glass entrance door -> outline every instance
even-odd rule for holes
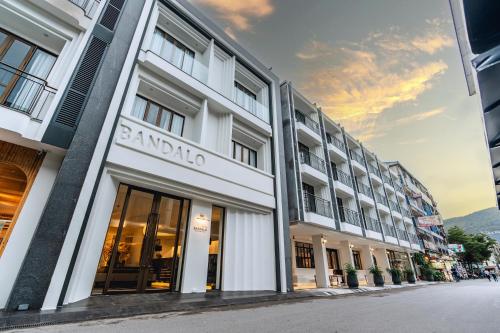
[[[94,290],[99,293],[159,291],[169,291],[176,290],[179,262],[181,258],[189,204],[189,200],[171,197],[160,193],[141,189],[126,185],[120,185],[97,272],[94,286]]]

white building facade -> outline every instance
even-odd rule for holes
[[[370,267],[377,266],[384,272],[386,283],[391,283],[391,277],[386,270],[390,268],[414,268],[411,255],[422,250],[407,207],[402,187],[395,173],[342,128],[296,90],[290,82],[285,82],[281,86],[285,147],[285,157],[287,168],[288,210],[289,208],[293,284],[295,289],[335,287],[345,285],[345,265],[349,264],[357,269],[360,285],[373,285],[373,278],[369,272]]]
[[[5,145],[20,144],[38,149],[44,157],[38,172],[41,184],[34,180],[31,191],[37,186],[44,188],[33,201],[19,200],[20,215],[11,217],[12,231],[0,260],[0,273],[9,286],[0,293],[0,308],[14,310],[20,307],[51,309],[96,295],[119,293],[165,292],[198,293],[212,290],[233,291],[273,290],[287,292],[285,240],[288,236],[287,212],[283,208],[282,183],[285,179],[282,164],[281,110],[278,78],[259,62],[243,50],[186,1],[93,1],[92,13],[86,13],[77,1],[63,1],[68,25],[74,25],[70,41],[60,42],[61,49],[51,50],[56,60],[45,84],[52,87],[50,77],[59,75],[42,118],[20,112],[5,104],[6,111],[28,123],[23,129],[17,120],[5,125]],[[45,19],[56,1],[36,1]],[[14,36],[22,35],[20,22],[4,28],[2,19],[2,29]],[[48,253],[45,264],[40,262],[36,249]],[[79,110],[73,97],[77,92],[83,101]],[[41,269],[31,281],[25,274]],[[79,13],[83,22],[74,22],[77,15],[69,10]],[[55,241],[44,249],[48,236]],[[81,86],[88,81],[87,96]],[[8,16],[7,8],[1,8],[1,14]],[[65,206],[72,196],[75,203]],[[100,44],[104,50],[98,58]],[[25,7],[20,12],[27,15]]]

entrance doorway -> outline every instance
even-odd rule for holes
[[[190,204],[189,200],[122,184],[119,188],[97,271],[94,286],[94,293],[144,292],[153,291],[179,291],[183,249]]]
[[[209,251],[207,275],[207,280],[206,287],[207,291],[214,290],[221,290],[221,272],[223,248],[223,237],[224,223],[225,211],[223,207],[213,206],[212,209],[209,246]]]

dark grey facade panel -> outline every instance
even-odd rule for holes
[[[20,304],[28,304],[30,309],[37,309],[41,308],[62,248],[73,214],[84,181],[114,92],[144,5],[144,0],[133,0],[125,3],[114,33],[113,39],[108,47],[89,93],[88,102],[84,109],[70,145],[63,161],[35,233],[32,239],[11,293],[6,310],[16,310]],[[118,0],[109,2],[117,4]]]

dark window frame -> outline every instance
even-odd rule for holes
[[[257,153],[257,151],[235,140],[232,140],[232,158],[240,162],[250,166],[253,167],[257,168],[258,164]],[[236,149],[238,145],[239,146],[238,148],[240,151],[241,160],[240,158],[239,161],[236,157]],[[248,154],[247,158],[248,162],[247,164],[244,160],[244,149],[248,150]],[[253,153],[254,157],[255,165],[251,164],[251,157]]]
[[[173,123],[174,115],[182,118],[182,127],[180,136],[183,137],[183,135],[185,124],[185,116],[156,102],[139,94],[136,94],[136,98],[140,98],[146,101],[146,107],[144,111],[144,115],[141,120],[146,122],[157,127],[165,130],[171,132],[172,125]],[[156,116],[156,120],[154,124],[145,120],[147,119],[151,104],[152,104],[158,107],[160,111]],[[168,123],[168,129],[161,127],[161,123],[162,113],[163,110],[170,112],[170,117]]]
[[[309,243],[297,242],[295,242],[295,250],[296,264],[296,268],[315,268],[314,257],[314,252],[313,245]]]
[[[354,250],[352,250],[352,254],[353,258],[354,266],[356,269],[357,270],[362,270],[363,268],[361,259],[361,255],[360,251]]]

